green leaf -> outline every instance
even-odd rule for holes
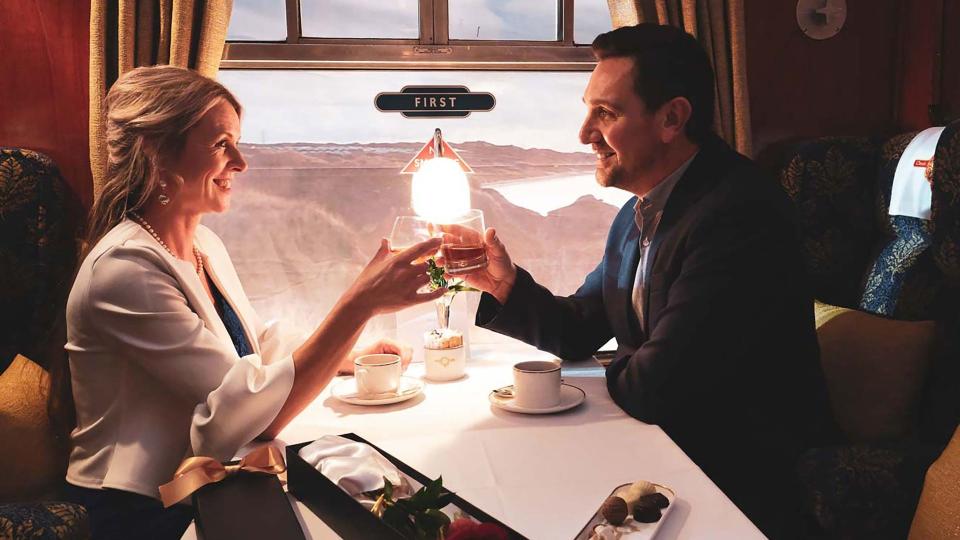
[[[410,522],[409,514],[405,512],[396,506],[391,506],[384,510],[382,517],[382,520],[387,524],[399,532],[404,533],[409,533],[413,528]]]
[[[440,510],[438,509],[428,509],[425,513],[425,515],[430,517],[430,519],[437,523],[437,529],[443,528],[450,524],[451,521],[449,517]]]
[[[427,274],[429,275],[431,280],[430,285],[431,290],[436,290],[442,288],[447,288],[448,284],[444,276],[445,272],[444,268],[437,265],[434,258],[427,259],[428,267]]]
[[[439,509],[443,509],[444,508],[451,503],[452,503],[455,496],[451,491],[440,496],[436,501],[435,507]]]
[[[391,483],[387,478],[388,477],[383,477],[384,483],[384,495],[386,500],[392,501],[393,497],[393,487]]]
[[[442,475],[435,480],[430,482],[426,487],[426,495],[431,501],[435,501],[440,494],[440,491],[442,487]]]

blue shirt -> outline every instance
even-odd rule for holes
[[[649,247],[658,227],[666,203],[676,184],[686,171],[698,153],[698,151],[672,173],[643,196],[638,199],[635,205],[635,221],[639,232],[640,256],[632,293],[632,302],[641,326],[645,330],[645,322],[643,318],[643,290],[648,270],[648,255]]]

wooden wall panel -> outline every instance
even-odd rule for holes
[[[899,0],[848,0],[848,14],[845,26],[836,37],[820,41],[805,37],[796,23],[795,1],[745,0],[745,11],[748,54],[747,61],[755,156],[772,143],[790,139],[843,134],[879,134],[895,131],[895,88],[897,73],[897,40],[899,25]]]
[[[952,120],[960,119],[960,0],[944,0],[943,20],[945,21],[943,50],[942,55],[942,72],[941,101],[946,117]]]
[[[931,14],[938,11],[944,0],[911,0],[903,4],[899,41],[901,66],[898,77],[895,82],[898,92],[897,126],[903,131],[910,131],[924,129],[931,126],[929,108],[935,96],[934,85],[934,71],[936,43],[940,24]]]
[[[3,0],[0,10],[0,129],[0,145],[25,147],[46,153],[56,161],[69,184],[87,209],[92,202],[92,184],[88,154],[88,66],[89,2],[68,0]]]

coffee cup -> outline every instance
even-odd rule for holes
[[[402,369],[400,356],[393,354],[370,354],[357,357],[354,361],[354,371],[358,394],[362,396],[396,392],[399,387]]]
[[[514,402],[518,407],[532,409],[541,409],[555,406],[560,403],[561,393],[561,369],[559,364],[551,361],[526,361],[515,364],[513,369],[514,381]]]

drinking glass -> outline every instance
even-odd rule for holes
[[[488,263],[485,246],[483,239],[485,230],[483,212],[477,209],[472,209],[461,218],[450,223],[442,224],[438,226],[443,232],[443,242],[441,248],[445,261],[446,273],[450,275],[465,274],[485,267]]]
[[[417,216],[399,216],[395,220],[388,242],[391,253],[397,253],[414,245],[440,235],[441,233],[433,224],[426,220]],[[420,258],[414,262],[418,264],[424,262],[434,255],[430,254]]]

